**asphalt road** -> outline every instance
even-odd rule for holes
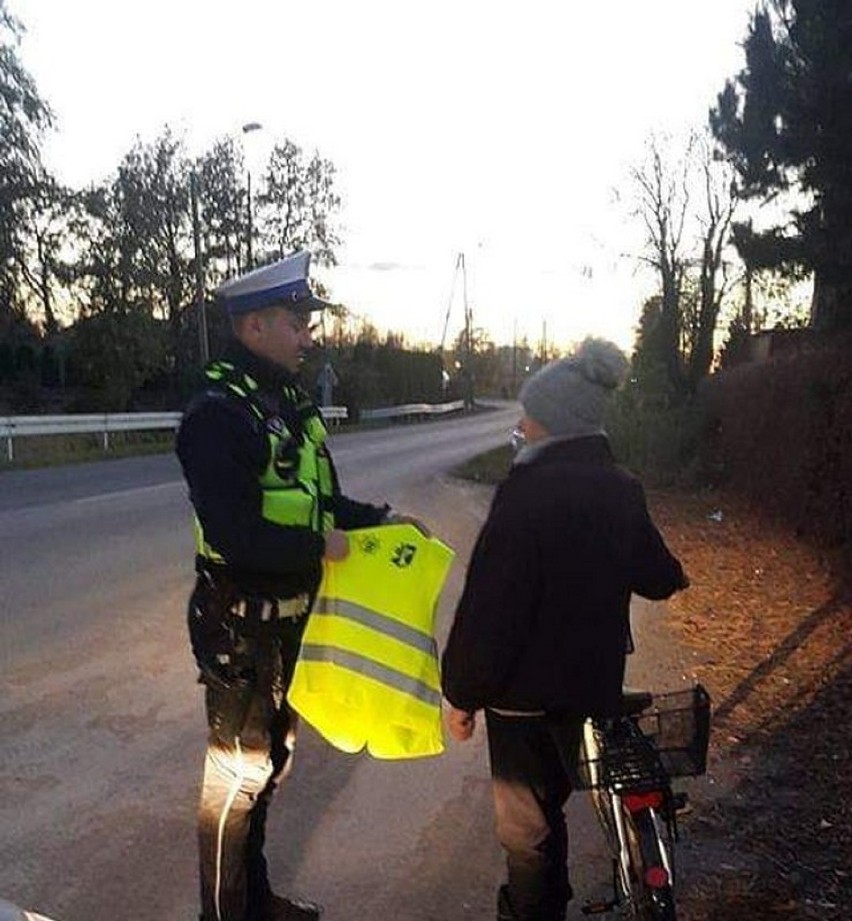
[[[202,702],[185,636],[184,605],[192,581],[189,509],[178,465],[169,455],[0,474],[0,897],[63,921],[191,921],[197,916],[194,817],[205,732]],[[335,752],[303,725],[294,771],[273,805],[268,828],[268,851],[276,888],[320,899],[329,921],[391,917],[414,921],[449,921],[494,918],[494,891],[503,870],[493,835],[483,729],[466,745],[450,744],[444,757],[391,764]],[[476,417],[342,435],[331,442],[346,492],[361,499],[384,501],[423,517],[458,553],[439,611],[440,637],[446,632],[472,543],[487,508],[489,490],[446,477],[451,465],[505,440],[517,416],[516,407],[503,408]],[[594,895],[609,874],[598,834],[580,797],[570,802],[575,887]]]

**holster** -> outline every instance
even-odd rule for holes
[[[188,624],[193,653],[204,683],[227,688],[247,687],[255,685],[273,650],[286,637],[290,646],[294,632],[300,637],[310,602],[308,595],[282,600],[246,595],[222,573],[200,572],[189,603]]]

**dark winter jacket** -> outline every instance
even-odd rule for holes
[[[324,538],[309,528],[276,524],[263,518],[260,476],[269,463],[270,446],[265,424],[257,419],[242,401],[230,397],[220,389],[208,386],[190,401],[178,431],[176,448],[189,488],[191,502],[204,530],[205,537],[228,562],[221,575],[231,581],[242,593],[287,598],[303,593],[314,594],[320,580]],[[280,416],[292,430],[301,433],[299,418],[294,405],[284,394],[284,388],[297,386],[292,375],[255,355],[235,340],[224,357],[259,383],[258,399],[270,408],[271,414]],[[334,510],[336,526],[344,530],[379,524],[388,508],[358,502],[341,494],[334,469]],[[220,569],[198,559],[197,564],[207,569]]]
[[[648,514],[643,490],[638,480],[615,465],[605,436],[595,436],[546,444],[528,463],[515,463],[506,481],[500,485],[473,552],[464,589],[443,657],[444,696],[457,708],[473,711],[487,706],[499,709],[560,711],[580,715],[614,712],[618,708],[624,672],[631,592],[653,599],[664,599],[686,583],[681,565],[670,553]]]

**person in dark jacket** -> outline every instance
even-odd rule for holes
[[[347,530],[393,521],[415,521],[383,507],[355,501],[342,494],[319,411],[295,379],[305,352],[311,345],[310,314],[325,305],[311,293],[308,283],[309,254],[301,253],[227,283],[218,292],[230,317],[234,335],[223,359],[207,366],[205,386],[188,404],[177,437],[177,448],[196,518],[196,584],[189,603],[188,618],[192,648],[204,687],[209,733],[199,812],[199,836],[202,921],[309,921],[321,915],[317,905],[273,894],[263,852],[266,812],[272,793],[291,765],[297,720],[285,701],[308,613],[320,583],[323,559],[338,560],[348,555]]]
[[[663,600],[688,584],[681,565],[668,549],[649,515],[641,483],[616,465],[601,423],[606,402],[626,373],[627,360],[614,343],[588,338],[572,356],[549,364],[527,381],[519,394],[524,413],[520,426],[525,442],[504,482],[499,486],[473,552],[465,585],[442,658],[443,692],[449,704],[448,731],[459,741],[472,737],[476,712],[484,709],[499,839],[506,854],[507,882],[498,893],[498,919],[518,921],[563,921],[571,893],[567,868],[567,832],[562,810],[569,794],[585,717],[619,712],[629,637],[630,594]]]

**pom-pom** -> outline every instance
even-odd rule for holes
[[[623,351],[613,342],[599,338],[589,337],[582,342],[572,357],[572,363],[584,378],[608,389],[615,389],[622,383],[629,367],[629,362]]]

